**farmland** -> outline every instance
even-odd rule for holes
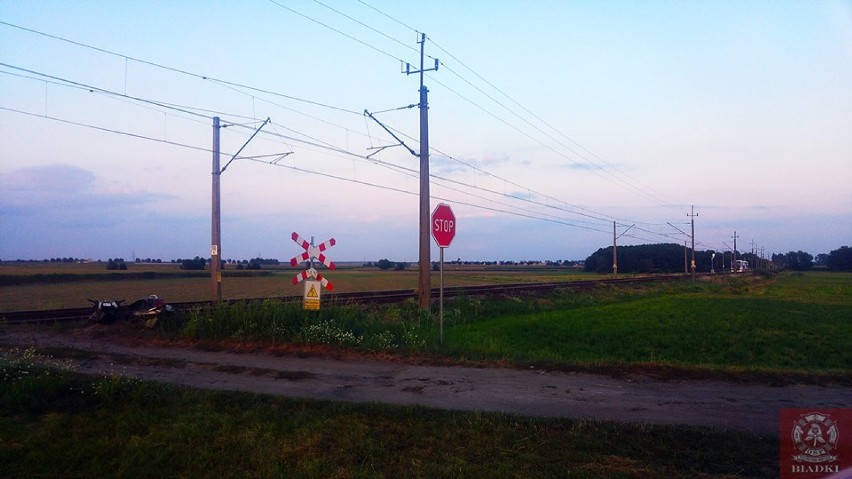
[[[140,477],[164,475],[242,477],[470,477],[474,476],[581,477],[777,477],[778,437],[727,430],[441,411],[419,407],[347,404],[241,393],[206,392],[121,377],[87,378],[60,371],[48,373],[34,359],[49,354],[57,360],[87,357],[84,350],[7,351],[0,402],[0,465],[14,477],[120,476],[131,470]],[[330,350],[416,361],[590,372],[688,381],[711,377],[751,383],[849,385],[852,344],[852,274],[783,274],[771,277],[746,276],[578,291],[567,288],[544,296],[454,299],[446,307],[446,344],[438,344],[434,318],[421,316],[414,305],[360,308],[330,307],[312,317],[293,306],[272,301],[241,309],[192,316],[145,334],[131,327],[114,325],[115,335],[124,329],[132,338],[230,348],[258,344],[261,350],[303,351],[320,341]],[[399,288],[407,272],[381,272],[353,269],[334,272],[339,285]],[[587,276],[553,271],[528,272],[458,271],[449,276],[462,283]],[[291,272],[284,270],[265,276],[233,279],[234,285],[241,281],[284,282]],[[201,279],[202,296],[209,279],[177,277],[150,281],[184,283]],[[3,288],[49,287],[53,284],[31,284]],[[399,343],[406,333],[416,340]]]
[[[87,306],[86,298],[97,299],[124,299],[131,300],[155,294],[172,302],[202,301],[211,299],[211,281],[209,271],[182,271],[177,263],[143,264],[129,263],[127,271],[106,271],[104,263],[7,263],[0,264],[0,312],[26,310],[67,308]],[[265,266],[261,271],[239,271],[230,266],[225,269],[222,285],[223,299],[261,298],[300,295],[303,288],[291,284],[291,278],[300,270],[286,266],[275,267]],[[447,265],[445,269],[445,284],[449,287],[453,286],[543,281],[568,281],[574,279],[594,279],[603,276],[585,274],[569,269],[550,269],[542,267],[518,268],[476,268]],[[363,268],[360,264],[341,266],[328,276],[333,283],[335,292],[416,289],[418,280],[416,270],[396,271],[381,271],[375,268]],[[438,287],[438,273],[432,272],[432,287]]]

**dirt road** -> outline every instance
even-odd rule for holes
[[[80,330],[57,332],[24,328],[8,328],[0,337],[0,347],[67,347],[99,353],[92,359],[70,360],[69,364],[74,370],[88,374],[114,373],[199,388],[247,391],[286,396],[340,401],[422,405],[435,408],[475,411],[492,411],[528,416],[564,417],[661,424],[678,424],[727,428],[760,433],[779,434],[778,413],[781,408],[805,408],[822,409],[852,406],[852,388],[839,386],[775,386],[707,381],[662,382],[648,379],[629,380],[591,374],[497,368],[416,365],[398,361],[346,360],[311,357],[277,356],[261,353],[234,353],[201,351],[193,348],[144,346],[125,344]]]

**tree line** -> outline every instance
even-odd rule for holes
[[[646,244],[640,245],[621,246],[616,248],[617,260],[617,273],[657,273],[688,271],[692,258],[692,250],[677,244]],[[797,271],[812,270],[815,266],[833,271],[852,271],[852,248],[844,246],[827,254],[818,255],[816,261],[811,254],[801,251],[792,251],[782,254],[773,254],[770,259],[763,259],[752,253],[736,252],[736,260],[747,260],[752,269],[789,269]],[[696,271],[706,272],[731,270],[734,257],[733,253],[729,251],[696,250],[694,255]],[[600,248],[585,260],[584,271],[599,273],[612,273],[613,261],[612,246]]]

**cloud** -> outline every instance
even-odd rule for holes
[[[112,249],[124,249],[123,245],[132,244],[144,235],[156,235],[157,222],[151,220],[145,206],[160,198],[127,184],[108,182],[91,171],[66,164],[55,164],[23,168],[0,174],[0,221],[4,226],[3,240],[0,244],[0,253],[4,257],[39,258],[53,256],[98,257],[113,254]]]
[[[591,171],[596,170],[601,170],[605,169],[605,166],[600,164],[588,162],[572,162],[570,163],[560,163],[556,166],[559,168],[571,170],[587,170]]]
[[[134,189],[128,186],[107,183],[92,172],[72,165],[55,164],[24,168],[0,174],[0,215],[16,221],[21,221],[78,226],[82,224],[93,225],[113,224],[130,211],[153,201],[156,197]]]

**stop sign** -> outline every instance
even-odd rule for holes
[[[449,205],[442,203],[437,205],[431,216],[431,229],[432,235],[437,245],[442,248],[449,247],[455,235],[456,219]]]

